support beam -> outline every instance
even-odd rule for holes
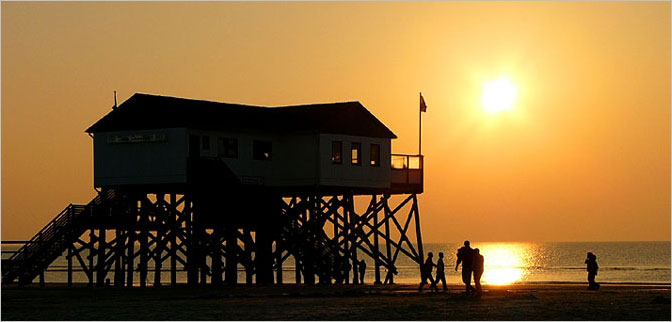
[[[233,227],[227,227],[224,229],[225,233],[225,248],[226,252],[225,265],[225,282],[229,285],[236,285],[238,282],[237,266],[238,264],[237,247],[238,249],[237,240],[238,242],[237,233],[238,233]]]
[[[69,246],[67,252],[67,257],[68,265],[67,270],[68,268],[67,275],[67,284],[70,288],[71,287],[73,283],[73,267],[72,263],[73,251],[73,246]]]
[[[96,275],[96,286],[105,286],[104,282],[106,274],[105,265],[105,251],[107,246],[106,239],[106,230],[103,228],[99,229],[97,256]]]

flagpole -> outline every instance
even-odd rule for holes
[[[419,152],[418,154],[420,157],[421,153],[421,138],[422,130],[421,132],[422,126],[422,108],[420,108],[419,111]],[[420,96],[422,96],[421,94],[420,92]]]

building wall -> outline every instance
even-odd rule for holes
[[[97,133],[94,137],[94,185],[99,186],[129,184],[161,184],[186,182],[186,160],[190,152],[190,136],[198,136],[199,140],[198,152],[201,157],[218,157],[239,177],[244,184],[256,184],[274,187],[289,186],[314,186],[318,184],[329,186],[379,188],[388,188],[390,184],[390,139],[386,139],[326,134],[294,134],[288,135],[241,133],[193,130],[179,128],[147,131],[125,131],[109,133]],[[254,160],[253,155],[253,144],[255,140],[272,142],[272,153],[271,160]],[[238,142],[238,154],[236,158],[225,156],[218,143],[219,138],[236,138]],[[351,142],[361,142],[362,163],[358,166],[351,164]],[[331,160],[332,154],[332,144],[334,140],[342,142],[342,164],[333,164]],[[370,152],[371,144],[380,144],[380,166],[374,167],[370,165]],[[209,148],[205,149],[203,145],[203,137],[209,137]]]
[[[174,128],[157,130],[108,132],[96,133],[94,137],[94,186],[100,186],[126,184],[153,184],[182,183],[186,182],[186,158],[188,149],[186,129]]]
[[[386,138],[376,138],[329,134],[320,134],[320,180],[320,184],[328,186],[359,187],[374,188],[389,188],[391,171],[390,165],[391,145],[391,140]],[[342,164],[334,164],[331,159],[332,153],[332,141],[338,141],[342,142]],[[370,161],[370,150],[372,144],[380,144],[380,166],[371,166]],[[353,165],[351,161],[352,159],[351,147],[353,142],[357,143],[361,143],[361,165]]]
[[[220,155],[217,144],[220,137],[233,138],[238,138],[238,157],[234,158],[223,156],[219,157],[233,172],[237,174],[243,183],[252,184],[260,184],[268,186],[305,186],[317,184],[318,173],[317,168],[317,148],[318,138],[317,134],[291,135],[261,134],[222,132],[190,130],[189,135],[198,135],[202,141],[204,136],[208,136],[210,141],[210,150],[201,150],[201,156],[216,157]],[[271,160],[254,160],[253,155],[253,144],[255,140],[272,142],[272,153]]]

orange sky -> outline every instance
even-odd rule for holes
[[[279,105],[359,100],[400,137],[392,143],[394,153],[417,153],[418,91],[422,91],[429,107],[423,119],[423,152],[426,156],[425,193],[419,198],[424,241],[514,241],[670,240],[670,3],[593,2],[489,3],[127,3],[123,2],[73,3],[2,2],[2,239],[28,239],[70,203],[87,203],[95,194],[92,183],[92,141],[83,131],[111,109],[114,89],[122,102],[136,92],[248,104]],[[505,74],[519,90],[514,110],[492,115],[485,113],[480,104],[483,82]]]

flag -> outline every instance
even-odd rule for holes
[[[421,93],[420,94],[420,111],[422,112],[426,112],[427,108],[425,101]]]

